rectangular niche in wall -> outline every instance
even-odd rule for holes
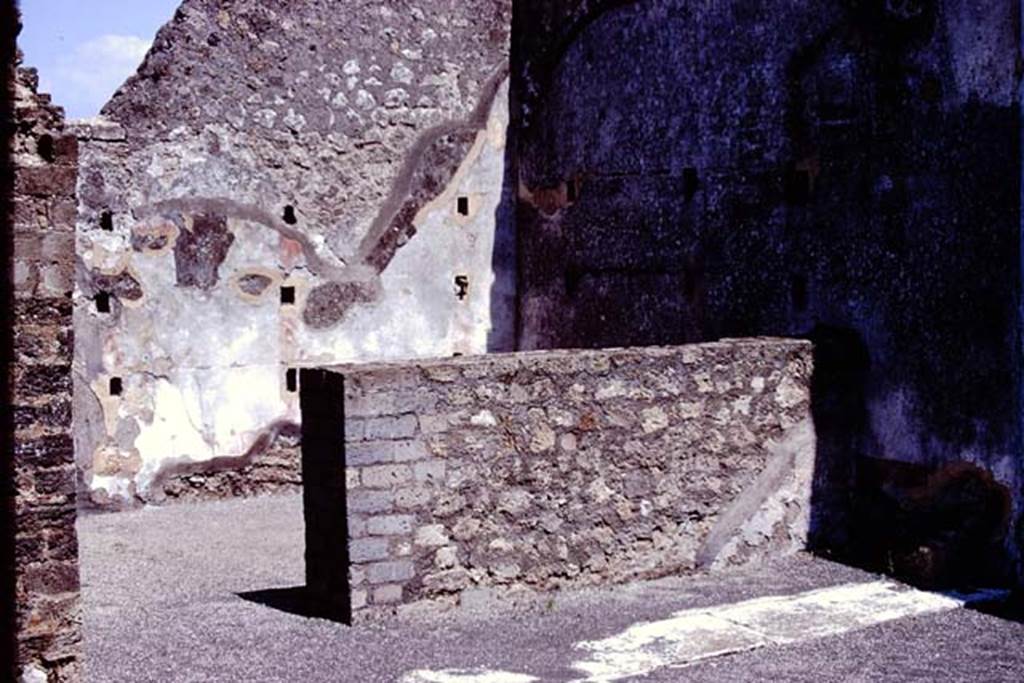
[[[111,297],[109,293],[100,291],[96,294],[94,298],[97,313],[106,314],[111,312]]]
[[[692,167],[687,167],[683,169],[682,182],[684,199],[688,202],[692,200],[699,190],[700,184],[699,174],[696,168]]]
[[[811,190],[811,180],[809,171],[805,169],[800,169],[791,164],[786,170],[784,175],[783,190],[785,203],[791,206],[804,206],[808,204],[810,200]]]

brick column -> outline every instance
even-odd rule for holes
[[[76,213],[77,139],[64,131],[63,112],[50,104],[49,96],[37,95],[38,77],[34,70],[19,69],[14,73],[13,108],[7,107],[4,119],[6,132],[13,132],[5,154],[5,206],[4,227],[6,279],[5,307],[9,314],[3,362],[8,405],[4,428],[4,485],[5,536],[6,556],[5,607],[16,607],[6,626],[14,629],[13,655],[14,673],[24,681],[63,681],[80,679],[80,622],[78,550],[76,532],[75,471],[71,419],[72,297],[74,265],[74,226]]]

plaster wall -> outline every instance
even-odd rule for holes
[[[75,123],[83,146],[77,237],[76,447],[83,486],[97,504],[122,504],[179,494],[183,477],[220,492],[204,478],[213,470],[250,466],[273,451],[292,464],[264,470],[292,486],[296,480],[297,369],[306,365],[506,350],[514,346],[515,248],[506,180],[508,2],[403,3],[259,2],[222,3],[188,0],[160,34],[140,70],[109,103],[100,119]]]

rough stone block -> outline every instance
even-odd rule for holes
[[[420,428],[423,434],[440,434],[448,431],[451,425],[449,415],[444,414],[438,415],[419,415],[418,420]]]
[[[418,440],[410,440],[406,441],[398,441],[390,442],[392,445],[393,458],[395,462],[410,462],[422,460],[430,457],[430,453],[424,443]]]
[[[415,571],[413,561],[403,560],[396,561],[380,562],[368,565],[366,569],[368,582],[373,585],[391,583],[403,582],[413,578]]]
[[[391,510],[394,504],[394,495],[391,491],[358,489],[349,493],[347,503],[349,512],[375,513],[384,512]]]
[[[387,463],[392,461],[393,457],[389,442],[377,441],[365,442],[347,443],[345,450],[345,459],[347,466],[352,467]]]
[[[411,534],[415,523],[415,517],[411,515],[382,515],[373,517],[367,519],[367,527],[368,533],[372,536],[390,536]]]
[[[399,416],[389,416],[369,419],[366,423],[365,438],[369,440],[394,440],[411,438],[415,434],[417,426],[417,419],[415,415],[410,414]]]
[[[446,470],[446,466],[443,461],[435,460],[420,462],[413,465],[414,478],[419,482],[435,484],[440,484],[444,482]]]
[[[373,591],[373,604],[390,604],[400,602],[403,595],[403,586],[395,584],[377,586]]]
[[[416,533],[415,542],[417,546],[432,547],[445,546],[450,542],[444,525],[438,524],[433,524],[420,527]]]
[[[348,533],[350,538],[357,538],[365,536],[368,534],[367,524],[366,519],[360,516],[349,514],[348,516],[347,523]]]
[[[412,470],[410,466],[402,464],[400,465],[380,465],[363,468],[361,475],[363,485],[369,488],[389,489],[403,486],[412,480]]]
[[[406,509],[415,509],[428,504],[431,500],[433,496],[431,489],[424,486],[412,486],[397,490],[395,493],[395,503],[399,508]]]
[[[383,464],[393,462],[410,462],[425,459],[430,455],[425,445],[417,440],[403,440],[401,441],[365,441],[357,443],[349,443],[346,447],[346,463],[350,466],[357,466]]]
[[[352,563],[363,563],[387,559],[390,557],[388,540],[381,538],[362,538],[349,541],[349,558]]]

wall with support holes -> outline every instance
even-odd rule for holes
[[[416,4],[399,12],[381,0],[343,9],[335,2],[217,3],[188,0],[158,36],[144,63],[95,120],[74,122],[83,147],[77,232],[76,349],[76,442],[82,487],[91,503],[108,506],[288,489],[299,485],[297,369],[312,364],[475,353],[513,348],[515,257],[506,166],[507,62],[510,3],[506,0]]]
[[[13,125],[5,128],[14,132],[11,148],[6,150],[13,168],[13,188],[11,214],[3,216],[3,224],[12,228],[2,239],[14,241],[10,262],[3,265],[14,281],[5,285],[5,306],[11,321],[12,348],[4,348],[6,388],[0,500],[0,515],[11,515],[0,524],[0,616],[0,680],[71,681],[81,676],[81,661],[78,552],[76,530],[76,478],[71,431],[72,296],[78,148],[75,137],[65,130],[62,111],[51,104],[49,96],[37,94],[38,76],[34,70],[17,68],[14,89]],[[2,68],[5,80],[11,76],[9,63]]]
[[[303,465],[311,475],[305,489],[307,583],[339,617],[360,619],[394,611],[395,607],[425,600],[451,605],[475,591],[549,590],[738,565],[803,549],[807,538],[816,445],[810,412],[811,344],[799,341],[763,339],[678,347],[520,353],[303,371]]]

